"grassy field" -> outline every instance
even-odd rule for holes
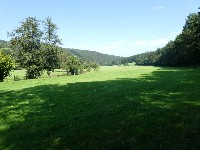
[[[4,78],[4,82],[11,81],[12,81],[26,80],[26,70],[15,70],[11,71],[9,76],[5,79]],[[66,71],[59,69],[55,69],[55,71],[53,72],[51,72],[51,77],[54,77],[67,76],[67,75]],[[48,76],[46,71],[44,71],[41,76],[40,78],[47,78],[50,76]]]
[[[0,149],[14,150],[33,149],[97,149],[167,149],[196,150],[200,149],[200,68],[175,68],[141,67],[135,66],[117,67],[101,67],[98,72],[92,72],[76,76],[68,76],[49,78],[43,78],[36,80],[27,80],[13,81],[9,80],[0,84]]]

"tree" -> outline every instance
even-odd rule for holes
[[[99,65],[94,62],[91,62],[90,64],[91,68],[95,71],[98,71],[99,67]]]
[[[188,15],[186,22],[182,31],[175,39],[174,41],[171,41],[167,43],[164,47],[156,50],[155,53],[145,53],[137,55],[134,56],[136,64],[143,65],[150,65],[171,66],[193,66],[200,65],[200,14],[195,13]]]
[[[10,71],[14,66],[14,62],[10,55],[6,55],[5,53],[0,50],[0,82],[3,82],[4,78],[8,76]]]
[[[200,15],[193,13],[195,14],[190,14],[187,19],[184,27],[182,32],[178,35],[174,41],[170,41],[163,49],[163,52],[156,64],[158,64],[166,66],[180,66],[199,65],[200,63]]]
[[[48,74],[50,74],[50,71],[55,70],[53,69],[58,68],[59,64],[59,47],[57,45],[61,44],[61,41],[56,33],[56,32],[58,29],[57,25],[52,22],[51,18],[47,17],[43,22],[44,26],[44,33],[43,38],[44,42],[43,46],[45,61],[44,65],[44,69],[46,69]]]
[[[28,17],[23,21],[21,22],[21,26],[16,29],[11,33],[8,34],[12,37],[11,42],[12,49],[19,50],[20,65],[26,68],[26,76],[28,79],[32,79],[40,77],[43,70],[43,59],[41,51],[41,42],[42,32],[39,27],[40,23],[40,21],[33,17]]]
[[[81,73],[82,71],[82,66],[81,61],[77,58],[72,56],[67,59],[69,60],[67,64],[69,69],[69,71],[71,74],[72,75],[77,75]]]
[[[43,21],[44,27],[44,36],[43,38],[45,42],[46,43],[50,45],[54,45],[61,44],[61,38],[60,40],[56,32],[58,29],[57,25],[52,22],[51,18],[47,17],[49,18],[47,18]]]
[[[83,69],[83,66],[80,60],[77,58],[73,56],[70,56],[66,57],[63,63],[62,68],[66,70],[66,71],[72,75],[77,75],[81,73]]]
[[[44,64],[43,69],[44,69],[48,72],[46,73],[50,75],[50,72],[53,71],[55,70],[53,69],[59,68],[60,64],[59,56],[60,54],[60,48],[58,46],[50,45],[45,43],[43,44],[42,45],[42,49]]]
[[[191,65],[199,65],[200,63],[200,15],[195,13],[189,15],[186,21],[186,23],[182,32],[182,39],[186,48],[187,48],[186,50],[188,54],[187,54]]]

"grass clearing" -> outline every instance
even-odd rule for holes
[[[10,72],[10,76],[7,77],[4,81],[4,82],[13,81],[26,80],[26,70],[24,69],[20,70],[13,70]],[[54,72],[51,72],[51,77],[53,78],[62,76],[66,76],[67,75],[66,71],[65,71],[61,69],[55,69]],[[43,71],[41,77],[39,78],[49,78],[49,76],[48,76],[46,71]]]
[[[101,67],[98,72],[92,72],[75,76],[65,76],[57,78],[43,78],[35,80],[8,81],[0,84],[0,149],[84,149],[182,149],[200,149],[200,69],[184,68],[169,68],[149,67],[131,66],[121,67],[115,66],[113,67]]]

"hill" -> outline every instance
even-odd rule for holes
[[[145,65],[166,66],[175,67],[180,66],[200,66],[200,15],[197,13],[193,13],[188,16],[184,26],[181,33],[177,35],[175,39],[168,42],[164,47],[160,48],[159,48],[155,51],[147,52],[129,57],[123,59],[123,63],[134,62],[138,65]]]
[[[10,43],[9,42],[4,40],[0,40],[0,48],[9,48],[10,47]]]
[[[105,54],[100,53],[95,51],[83,50],[67,48],[63,48],[63,50],[64,50],[71,54],[76,56],[85,61],[91,61],[103,66],[110,66],[119,64],[121,61],[121,60],[123,57],[111,55]],[[12,54],[10,47],[10,42],[2,40],[0,40],[0,49],[1,49],[5,52],[11,54]]]
[[[119,64],[121,60],[123,57],[111,55],[105,54],[100,53],[95,51],[83,50],[75,49],[65,48],[66,51],[68,51],[74,55],[75,55],[80,58],[85,60],[92,61],[93,61],[100,65],[104,66],[108,66],[115,65]]]

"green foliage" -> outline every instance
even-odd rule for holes
[[[10,42],[4,41],[5,40],[0,40],[0,49],[7,48],[11,47],[10,46]]]
[[[103,66],[107,66],[118,65],[120,62],[122,57],[116,56],[105,54],[103,54],[98,52],[86,50],[70,49],[65,49],[68,51],[82,59],[88,61],[95,62],[95,63]]]
[[[68,53],[58,46],[61,42],[61,41],[56,33],[57,29],[58,29],[57,25],[52,22],[51,18],[47,18],[42,22],[43,28],[41,31],[40,26],[40,21],[32,17],[24,19],[26,20],[21,22],[21,26],[16,29],[11,33],[9,35],[12,37],[11,42],[12,49],[17,52],[18,57],[17,59],[21,67],[26,68],[26,78],[31,79],[39,78],[45,69],[50,77],[50,72],[57,68],[64,68],[71,74],[79,74],[83,71],[84,65],[87,61],[85,60],[81,60],[75,57]],[[98,70],[98,65],[95,63],[90,63],[90,67],[94,69],[94,70]]]
[[[12,55],[12,51],[13,53],[12,49],[7,47],[8,48],[1,48],[1,52],[2,50],[5,54]]]
[[[47,17],[43,22],[44,26],[44,32],[43,36],[44,42],[43,46],[44,58],[44,70],[45,68],[50,75],[50,71],[54,70],[54,69],[59,67],[59,49],[60,49],[57,45],[57,44],[61,44],[61,41],[56,33],[56,32],[58,29],[57,25],[52,22],[51,18]]]
[[[43,59],[41,51],[41,42],[42,32],[39,27],[39,20],[36,20],[38,19],[31,17],[29,17],[25,19],[25,20],[21,22],[21,26],[14,30],[10,35],[12,37],[11,42],[12,48],[19,51],[19,55],[20,61],[21,66],[26,68],[27,72],[26,71],[27,75],[26,75],[28,79],[34,79],[40,77],[43,69]]]
[[[61,43],[61,42],[56,33],[56,31],[58,28],[53,22],[52,24],[51,18],[46,18],[43,22],[44,29],[42,31],[40,28],[40,21],[35,18],[31,17],[24,19],[26,20],[21,22],[21,26],[16,29],[11,33],[9,34],[12,38],[11,40],[11,44],[13,49],[18,52],[18,56],[19,62],[21,67],[26,68],[27,72],[26,71],[27,75],[26,75],[28,79],[34,79],[40,77],[44,69],[50,74],[50,70],[51,71],[56,68],[59,68],[59,54],[60,48],[56,45]]]
[[[47,70],[47,71],[51,71],[57,68],[59,68],[60,64],[59,58],[60,52],[60,48],[58,46],[54,45],[47,44],[43,44],[42,47],[43,54],[44,64],[43,68]]]
[[[132,56],[128,57],[122,58],[119,64],[120,65],[122,65],[127,66],[129,62],[130,63],[135,62],[135,57],[137,56]]]
[[[94,62],[90,62],[90,64],[89,64],[91,68],[95,71],[97,71],[99,69],[99,65]]]
[[[123,58],[120,63],[121,64],[125,66],[128,66],[129,60],[128,58]]]
[[[86,59],[80,59],[80,58],[75,56],[70,53],[67,52],[66,49],[61,49],[60,52],[59,57],[60,67],[68,72],[68,74],[73,75],[77,75],[82,73],[86,71],[89,72],[90,72],[92,68],[95,72],[96,71],[99,69],[99,65],[94,62],[85,60]]]
[[[47,18],[43,21],[44,27],[43,40],[44,38],[45,43],[50,45],[54,45],[54,46],[58,44],[61,44],[61,38],[60,40],[56,32],[58,29],[57,25],[53,23],[50,17]]]
[[[19,51],[15,50],[14,51],[11,47],[11,42],[9,41],[0,40],[0,49],[6,54],[11,55],[14,60],[15,60],[16,64],[20,63],[19,62],[19,59],[18,54],[19,56]],[[20,66],[16,65],[15,68],[18,68]]]
[[[188,66],[192,65],[193,66],[200,65],[200,15],[198,14],[190,14],[187,19],[184,27],[182,33],[177,36],[175,40],[168,43],[163,49],[164,52],[158,61],[158,65],[161,64],[161,65],[170,66]]]
[[[177,36],[175,40],[173,41],[168,42],[163,48],[159,48],[154,52],[148,52],[136,55],[130,57],[125,59],[127,63],[128,62],[131,61],[136,63],[138,65],[147,65],[168,66],[196,66],[200,65],[200,14],[190,14],[187,19],[184,27],[181,33]]]
[[[0,50],[0,82],[3,82],[4,78],[8,76],[9,74],[9,73],[14,66],[14,62],[10,55],[3,54],[5,53]]]
[[[157,56],[156,52],[152,52],[154,51],[150,52],[146,52],[141,54],[139,54],[129,57],[125,57],[127,58],[122,59],[121,64],[125,65],[129,65],[127,64],[130,63],[134,62],[138,65],[143,65],[148,66],[153,65],[156,61],[158,56]]]
[[[65,69],[68,73],[72,75],[76,75],[80,74],[83,70],[83,66],[80,60],[80,59],[77,58],[73,56],[68,56],[65,60],[63,65],[63,69]]]

